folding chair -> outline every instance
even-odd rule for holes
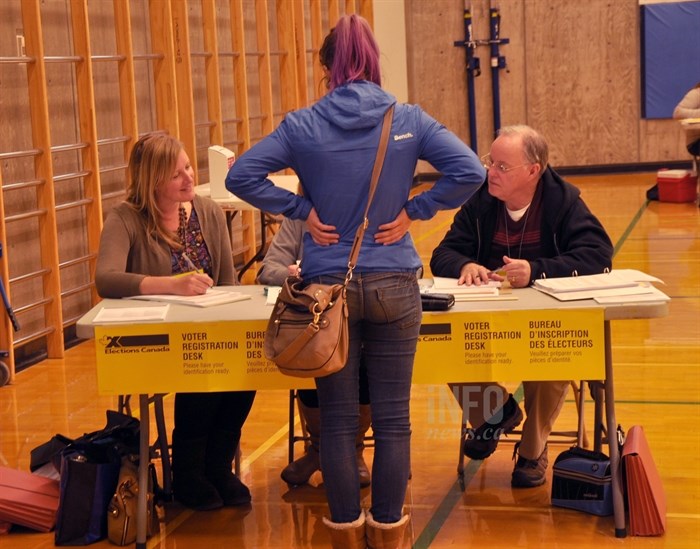
[[[580,387],[575,381],[571,380],[570,383],[574,393],[574,398],[576,406],[578,419],[576,431],[551,431],[549,441],[561,443],[574,443],[584,448],[588,447],[588,439],[585,427],[584,406],[585,395],[583,388],[585,381],[581,381]],[[464,468],[465,456],[463,452],[463,447],[469,431],[467,424],[468,422],[467,412],[463,408],[462,417],[461,434],[459,444],[459,456],[457,469],[458,475],[458,479],[462,492],[465,488],[464,475]],[[516,443],[522,438],[522,430],[515,430],[510,434],[515,435],[515,438],[503,439],[499,442]],[[462,402],[463,397],[462,392],[464,385],[458,385],[459,391],[459,402]],[[596,425],[602,425],[602,416],[595,418]],[[593,386],[591,391],[595,399]],[[596,407],[596,416],[598,413],[598,407]]]

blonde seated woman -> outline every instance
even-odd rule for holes
[[[194,295],[203,294],[212,286],[238,284],[224,214],[213,200],[195,195],[193,169],[182,144],[171,136],[151,133],[139,139],[132,149],[128,169],[129,177],[126,200],[115,207],[106,218],[101,236],[95,278],[96,289],[102,298],[120,298],[143,294],[163,294]],[[181,504],[196,510],[211,510],[226,506],[245,505],[251,502],[250,491],[232,471],[232,462],[240,440],[242,427],[252,406],[255,395],[254,391],[235,392],[177,393],[175,397],[174,428],[172,439],[173,481],[174,496]]]

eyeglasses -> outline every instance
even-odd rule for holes
[[[515,166],[509,167],[505,164],[503,162],[495,163],[491,157],[489,153],[480,158],[482,165],[488,170],[494,166],[500,173],[506,173],[515,169],[528,165],[530,163],[525,163]]]

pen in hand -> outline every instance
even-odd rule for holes
[[[182,252],[181,255],[182,259],[184,260],[191,272],[198,272],[200,271],[185,252]]]
[[[176,277],[186,275],[196,275],[183,277],[189,279],[194,279],[186,282],[186,284],[185,295],[188,295],[193,290],[198,294],[205,293],[209,288],[213,288],[213,283],[209,276],[207,276],[202,269],[197,267],[188,255],[184,252],[181,252],[181,257],[190,270],[179,275],[175,275]],[[207,285],[203,287],[202,286],[203,281]]]

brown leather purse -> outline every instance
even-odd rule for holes
[[[338,371],[344,367],[348,356],[348,310],[346,296],[346,288],[356,264],[365,230],[368,225],[368,215],[385,157],[394,109],[393,104],[384,116],[380,141],[370,183],[369,198],[362,223],[356,232],[348,263],[348,269],[344,283],[331,285],[313,283],[305,286],[301,278],[287,277],[278,296],[267,326],[264,341],[265,356],[276,364],[282,373],[296,377],[322,377]]]
[[[134,455],[123,456],[116,490],[107,508],[107,523],[108,539],[113,543],[120,546],[133,544],[136,540],[137,506],[138,494],[140,487],[138,481],[139,472],[137,462],[138,456]],[[154,491],[157,484],[156,473],[153,463],[149,463],[149,478],[147,498],[147,537],[153,536],[159,529],[159,520],[156,508]]]

